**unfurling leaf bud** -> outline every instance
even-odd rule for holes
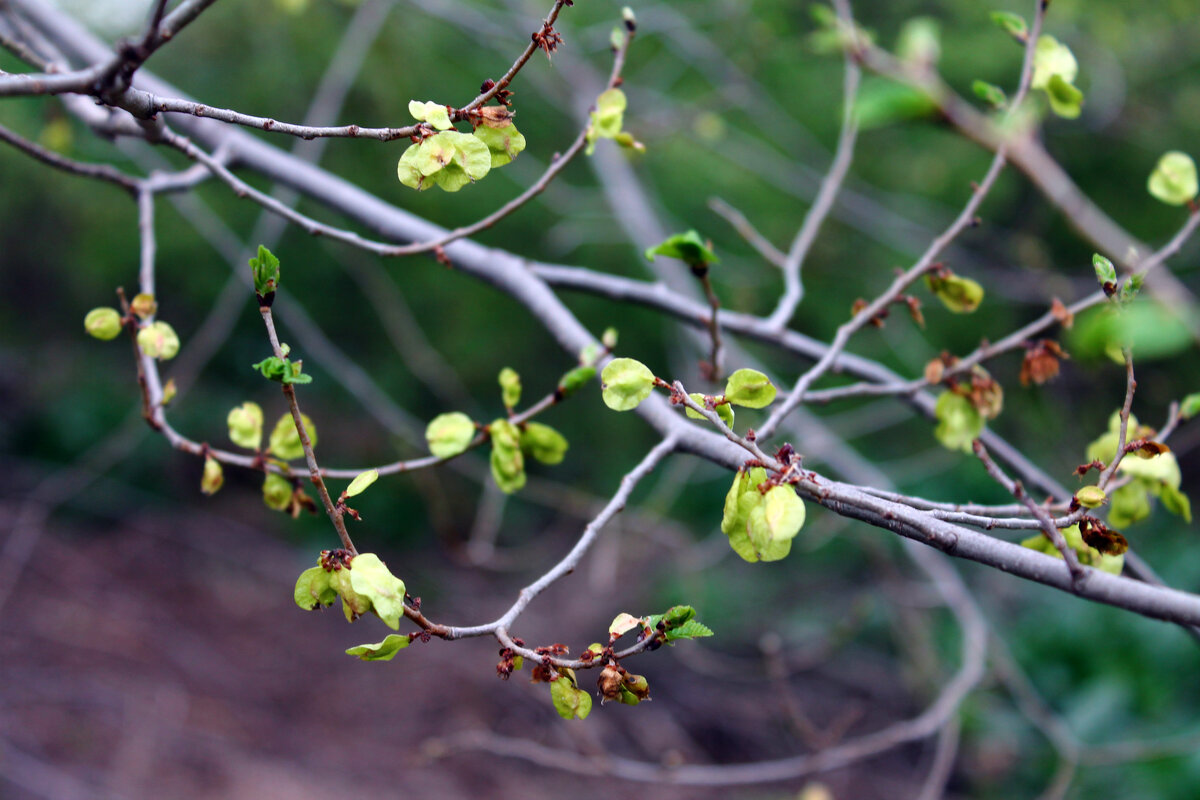
[[[1076,492],[1074,496],[1080,505],[1090,508],[1096,508],[1107,502],[1107,495],[1105,491],[1097,485],[1083,487]]]
[[[160,321],[156,321],[142,328],[137,335],[137,342],[139,347],[145,355],[164,361],[172,359],[178,352],[180,348],[180,341],[176,333],[168,323]]]
[[[85,316],[85,329],[89,335],[101,340],[110,340],[118,336],[122,329],[121,315],[116,309],[109,307],[100,307],[92,310]]]
[[[224,480],[222,466],[216,459],[211,456],[207,456],[205,460],[202,476],[201,485],[201,491],[206,495],[213,495],[222,487]]]
[[[157,304],[154,296],[146,293],[140,293],[134,297],[130,304],[130,310],[140,319],[145,320],[154,315],[157,310]]]
[[[636,30],[636,18],[634,12],[629,6],[622,7],[622,19],[628,31],[632,32]]]
[[[616,328],[612,327],[608,327],[603,332],[601,338],[601,342],[606,349],[610,351],[616,348],[618,341],[618,332]]]
[[[272,302],[280,280],[280,261],[265,247],[259,244],[257,256],[249,260],[255,287],[260,303],[265,306],[270,306]]]

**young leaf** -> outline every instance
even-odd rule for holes
[[[359,495],[375,482],[379,477],[379,472],[375,468],[361,473],[354,478],[346,490],[346,496],[347,498]]]
[[[969,453],[972,448],[972,443],[980,434],[984,427],[984,418],[972,403],[967,398],[946,390],[939,398],[935,408],[935,415],[938,421],[935,431],[935,436],[944,447]]]
[[[1083,93],[1057,73],[1051,76],[1045,90],[1053,112],[1058,116],[1068,119],[1074,119],[1080,116],[1083,102]]]
[[[1184,205],[1194,200],[1200,190],[1195,162],[1188,154],[1178,151],[1171,151],[1164,154],[1158,162],[1148,181],[1148,190],[1151,195],[1162,202],[1171,205]]]
[[[1070,49],[1050,35],[1043,34],[1038,40],[1034,54],[1034,69],[1031,85],[1033,89],[1048,89],[1052,77],[1057,75],[1067,84],[1073,84],[1078,72],[1078,64]]]
[[[626,411],[635,408],[652,393],[654,382],[654,376],[650,369],[640,362],[629,358],[615,358],[607,364],[601,374],[602,399],[609,408],[615,411]]]
[[[991,21],[1019,42],[1024,43],[1028,36],[1028,26],[1023,17],[1015,13],[1000,11],[993,11],[990,16]]]
[[[621,132],[623,125],[623,115],[627,105],[627,100],[623,92],[615,88],[607,90],[599,95],[596,102],[596,109],[591,112],[589,124],[586,134],[587,148],[585,153],[590,156],[594,151],[596,142],[601,138],[615,139]]]
[[[667,641],[684,640],[707,637],[714,635],[713,631],[705,625],[692,619],[675,629],[668,631],[666,635]]]
[[[1200,412],[1200,393],[1193,393],[1186,396],[1180,403],[1180,416],[1185,420],[1190,419]]]
[[[519,491],[526,483],[526,477],[523,454],[520,445],[520,433],[516,426],[504,419],[497,419],[488,426],[492,447],[489,462],[493,477],[501,490],[509,494]]]
[[[972,85],[973,92],[980,98],[996,109],[1001,109],[1007,106],[1007,95],[1001,87],[986,82],[981,80],[975,80]]]
[[[955,274],[947,270],[937,273],[931,273],[925,276],[926,285],[952,313],[970,313],[976,311],[984,296],[984,291],[981,285],[975,281]]]
[[[154,295],[146,293],[138,293],[130,302],[130,310],[140,319],[144,321],[154,315],[157,310],[157,304]]]
[[[727,427],[732,428],[734,424],[734,412],[731,403],[724,403],[714,408],[719,418],[725,423]],[[693,419],[702,420],[706,419],[703,415],[686,406],[684,408],[686,416]],[[690,394],[691,399],[704,408],[706,401],[705,395],[698,393]]]
[[[622,612],[613,621],[609,628],[610,635],[622,636],[630,631],[641,627],[642,620],[627,613]]]
[[[1164,508],[1171,513],[1183,518],[1185,522],[1191,523],[1192,517],[1189,498],[1176,488],[1164,484],[1161,488],[1159,498]]]
[[[180,350],[180,341],[175,331],[168,323],[161,321],[156,321],[140,329],[137,335],[137,343],[142,352],[149,357],[164,361],[174,358]]]
[[[337,594],[331,585],[331,574],[322,567],[318,566],[306,570],[300,574],[295,586],[294,598],[297,605],[304,610],[312,610],[318,607],[331,605],[337,598]]]
[[[1151,510],[1148,491],[1145,486],[1138,482],[1133,482],[1117,489],[1110,495],[1111,503],[1108,515],[1109,524],[1118,528],[1125,528],[1149,516]]]
[[[450,130],[453,126],[449,118],[446,106],[432,101],[426,102],[410,101],[408,105],[409,114],[416,120],[427,123],[439,131]]]
[[[264,416],[261,407],[253,402],[247,401],[232,409],[227,416],[227,423],[230,440],[236,445],[243,448],[256,451],[261,446]]]
[[[115,308],[107,307],[91,309],[85,317],[85,329],[89,335],[101,340],[110,340],[116,338],[121,332],[123,325],[121,315]]]
[[[1101,286],[1115,285],[1117,281],[1117,273],[1112,261],[1098,253],[1094,253],[1092,261],[1096,277]]]
[[[291,413],[286,413],[279,418],[269,438],[268,451],[283,461],[289,461],[302,457],[305,452]],[[301,413],[301,418],[306,430],[311,445],[314,449],[317,444],[317,432],[315,426],[307,415]]]
[[[563,375],[558,384],[558,390],[564,398],[569,396],[575,392],[596,376],[596,367],[588,366],[581,366],[573,369]]]
[[[757,409],[763,408],[773,402],[777,392],[776,388],[764,374],[755,370],[743,368],[736,371],[729,376],[725,390],[725,397],[730,403],[745,407]]]
[[[502,401],[505,408],[510,410],[519,405],[522,387],[519,375],[515,370],[505,366],[500,372],[498,379],[502,395]]]
[[[694,230],[690,230],[685,233],[673,235],[654,247],[648,248],[644,254],[648,260],[654,261],[656,256],[661,255],[681,260],[693,267],[720,263],[718,259],[698,233]]]
[[[482,125],[474,131],[473,135],[486,145],[491,155],[491,168],[497,168],[506,165],[516,158],[526,147],[526,139],[517,129],[515,125],[510,123],[502,127],[491,127],[487,125]]]
[[[211,456],[207,456],[205,460],[202,474],[201,487],[202,493],[210,496],[216,493],[222,486],[224,481],[223,470],[220,462]]]
[[[399,619],[404,612],[405,583],[391,574],[384,563],[373,553],[363,553],[354,557],[349,565],[350,582],[354,592],[369,599],[373,610],[385,624],[394,630],[399,628]]]
[[[569,446],[567,440],[556,430],[546,425],[534,422],[525,423],[520,435],[520,449],[541,463],[549,465],[557,464],[562,461]]]
[[[279,511],[286,511],[290,506],[294,490],[292,484],[281,475],[274,473],[269,473],[265,478],[262,491],[264,502],[269,508]]]
[[[349,648],[345,652],[349,655],[355,656],[364,661],[391,661],[399,651],[407,647],[411,642],[409,635],[389,634],[383,641],[372,644],[365,644]]]
[[[469,416],[461,412],[449,412],[438,415],[428,424],[425,435],[431,453],[439,458],[449,458],[464,452],[476,435],[476,426]]]
[[[585,719],[591,711],[592,701],[590,694],[577,688],[570,679],[564,676],[560,676],[553,680],[550,685],[553,705],[560,716],[565,719]]]

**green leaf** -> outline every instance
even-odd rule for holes
[[[285,461],[297,459],[304,455],[304,449],[297,429],[291,414],[287,413],[279,418],[269,438],[268,452]],[[306,429],[311,446],[315,448],[317,444],[317,432],[315,426],[307,415],[301,413],[301,419]]]
[[[1024,18],[1017,14],[1003,11],[993,11],[990,15],[992,22],[1018,41],[1024,43],[1028,36],[1028,27]]]
[[[592,698],[588,693],[575,687],[572,681],[566,677],[560,676],[553,680],[550,685],[553,705],[560,716],[565,719],[585,719],[591,711],[592,705]]]
[[[261,407],[256,403],[247,401],[232,409],[227,416],[227,422],[229,437],[234,444],[243,448],[256,451],[261,446],[264,416]]]
[[[505,366],[499,373],[498,380],[501,389],[503,406],[510,410],[519,405],[522,387],[519,375],[515,370]]]
[[[1045,34],[1039,37],[1034,54],[1034,70],[1031,85],[1033,89],[1049,89],[1052,77],[1057,76],[1068,85],[1073,84],[1078,72],[1078,64],[1069,47],[1061,43],[1052,36]]]
[[[428,424],[425,435],[431,453],[439,458],[449,458],[464,452],[476,436],[476,426],[469,416],[461,412],[449,412],[438,415]]]
[[[574,393],[595,377],[596,373],[595,367],[589,366],[581,366],[568,371],[560,380],[558,384],[558,389],[564,398],[569,396]]]
[[[1115,285],[1117,281],[1117,273],[1112,261],[1098,253],[1094,253],[1092,261],[1097,280],[1103,286],[1107,284],[1111,284]]]
[[[264,480],[262,491],[264,502],[269,508],[279,511],[286,511],[290,505],[294,490],[292,484],[284,477],[275,473],[269,473]]]
[[[952,313],[970,313],[976,310],[984,297],[984,291],[981,285],[975,281],[945,270],[942,274],[932,273],[925,276],[926,285]]]
[[[520,431],[510,422],[503,419],[497,419],[488,426],[492,447],[489,462],[493,477],[498,487],[506,493],[511,494],[523,488],[526,482],[526,477],[523,454],[520,445]]]
[[[447,106],[432,101],[424,102],[410,101],[408,105],[409,114],[416,120],[427,123],[436,129],[441,131],[450,130],[453,126],[449,118]]]
[[[85,329],[89,335],[101,340],[112,340],[120,334],[123,327],[121,314],[115,308],[107,307],[91,309],[85,317]]]
[[[285,384],[306,384],[312,382],[312,377],[302,373],[302,361],[291,362],[289,359],[276,356],[270,356],[262,361],[252,365],[252,368],[259,370],[262,375],[271,380]]]
[[[1171,513],[1183,518],[1185,522],[1191,523],[1192,516],[1189,498],[1176,488],[1164,484],[1160,490],[1159,498],[1164,508]]]
[[[355,656],[364,661],[391,661],[399,651],[407,647],[411,642],[409,635],[389,634],[383,641],[372,644],[365,644],[349,648],[345,652],[349,655]]]
[[[776,387],[772,384],[765,374],[755,370],[743,368],[736,371],[729,376],[725,389],[725,397],[730,403],[745,407],[757,409],[764,408],[773,402],[777,393]]]
[[[377,469],[374,469],[362,472],[353,479],[346,491],[347,498],[356,496],[360,494],[377,481],[379,477],[379,473]]]
[[[391,573],[377,555],[370,553],[362,553],[353,558],[349,566],[350,582],[354,592],[369,599],[373,610],[385,624],[394,630],[398,629],[400,618],[404,612],[405,583]]]
[[[1148,190],[1151,195],[1162,202],[1171,205],[1185,205],[1196,198],[1199,190],[1196,164],[1189,155],[1180,151],[1171,151],[1164,154],[1158,162],[1148,181]]]
[[[491,155],[490,168],[498,168],[509,163],[526,148],[526,139],[512,123],[499,128],[482,125],[474,131],[473,135],[486,145]]]
[[[927,93],[911,86],[880,77],[873,76],[864,80],[855,102],[855,114],[860,130],[876,129],[896,123],[929,117],[937,110],[937,104]]]
[[[280,263],[277,257],[261,243],[258,247],[257,256],[249,259],[249,265],[251,269],[256,293],[261,299],[277,291],[280,279]]]
[[[724,403],[714,408],[719,418],[725,423],[727,427],[732,428],[734,424],[734,412],[731,403]],[[698,412],[686,406],[684,408],[686,416],[693,419],[702,420],[706,420],[706,417]],[[690,398],[702,407],[706,407],[706,396],[699,393],[691,393]]]
[[[330,606],[337,598],[337,594],[330,584],[330,574],[320,565],[306,570],[300,574],[295,586],[294,598],[297,605],[304,610],[312,610],[320,606]]]
[[[1001,109],[1007,106],[1007,95],[1001,87],[986,82],[981,80],[975,80],[972,85],[973,92],[980,98],[996,109]]]
[[[968,399],[947,390],[939,398],[935,408],[935,416],[938,422],[934,432],[937,439],[945,448],[971,453],[973,441],[982,433],[985,423],[982,415]]]
[[[1185,420],[1190,419],[1200,412],[1200,393],[1193,393],[1186,396],[1180,403],[1180,415]]]
[[[549,426],[534,422],[527,422],[520,434],[520,448],[523,452],[543,464],[552,465],[560,463],[564,457],[569,445],[566,439],[556,430]]]
[[[1064,79],[1061,75],[1056,74],[1051,76],[1046,87],[1046,94],[1053,112],[1062,118],[1073,119],[1080,116],[1083,100],[1082,92]]]
[[[617,358],[610,361],[603,370],[601,376],[602,399],[609,408],[615,411],[627,411],[635,408],[652,393],[654,385],[654,376],[650,369],[640,362],[629,358]]]
[[[720,262],[708,245],[695,230],[690,230],[685,233],[673,235],[654,247],[648,248],[644,254],[648,260],[654,261],[656,256],[661,255],[681,260],[691,266],[702,266]]]
[[[137,334],[137,343],[142,352],[149,357],[165,361],[174,358],[180,350],[180,340],[173,328],[168,323],[161,321],[156,321],[141,328]]]

